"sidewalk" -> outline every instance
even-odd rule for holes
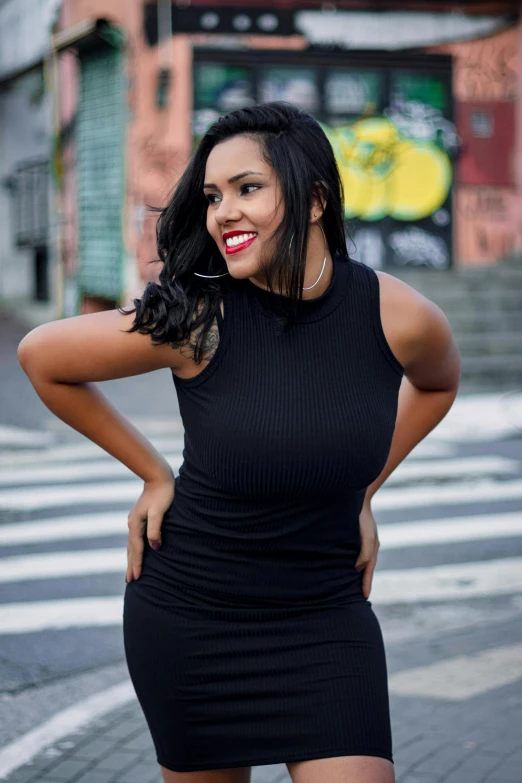
[[[522,681],[513,685],[491,691],[482,696],[455,703],[446,701],[391,696],[395,765],[397,783],[522,783]],[[37,755],[30,763],[12,772],[5,780],[9,783],[161,783],[161,777],[148,731],[137,701],[133,701],[95,721],[92,725],[66,736]],[[254,767],[251,783],[290,783],[285,764]]]

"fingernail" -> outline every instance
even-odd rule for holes
[[[158,543],[152,543],[151,546],[156,551],[160,549],[160,544]]]

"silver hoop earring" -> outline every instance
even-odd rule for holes
[[[194,272],[195,275],[198,276],[205,278],[218,278],[220,277],[225,276],[230,273],[228,272],[217,275],[206,275],[199,273]]]
[[[327,246],[325,233],[320,223],[318,223],[320,229],[323,235],[324,242],[325,248],[325,254],[322,267],[321,272],[319,276],[313,285],[308,287],[302,287],[302,290],[309,290],[316,286],[322,276],[325,268],[326,262],[326,248]],[[289,245],[289,249],[291,248],[293,239],[295,234],[295,231],[292,235]]]
[[[322,268],[318,278],[312,286],[307,287],[303,287],[302,290],[309,290],[317,285],[323,274],[326,265],[327,253],[327,243],[325,233],[320,223],[318,223],[320,229],[323,235],[324,242],[325,252]]]

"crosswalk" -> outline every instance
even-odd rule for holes
[[[16,512],[29,520],[0,524],[0,585],[21,584],[37,583],[38,600],[0,602],[0,633],[34,633],[35,629],[79,627],[120,623],[123,589],[116,595],[74,597],[46,600],[46,587],[54,581],[126,573],[127,512],[141,492],[142,484],[128,469],[89,441],[65,444],[40,438],[38,449],[27,435],[16,439],[18,450],[5,449],[0,454],[0,512]],[[427,437],[397,469],[374,497],[373,507],[379,522],[382,555],[389,551],[402,553],[401,568],[377,567],[371,597],[376,606],[419,601],[459,600],[475,596],[522,593],[522,490],[522,453],[520,459],[492,454],[459,455],[457,444]],[[406,553],[412,549],[492,541],[506,539],[506,557],[436,563],[414,568]],[[163,452],[176,474],[182,461],[182,432],[169,437],[154,435],[150,440]],[[416,518],[403,521],[400,514],[413,512]],[[479,513],[486,506],[491,507],[490,513]],[[82,541],[89,548],[77,548]],[[439,514],[433,519],[433,506]],[[105,511],[108,505],[118,510]],[[103,543],[110,536],[110,546]],[[401,521],[386,518],[389,514]]]
[[[11,428],[2,429],[0,449],[0,639],[59,633],[61,645],[67,633],[84,633],[88,648],[88,634],[95,629],[121,634],[127,535],[127,513],[142,490],[142,484],[130,471],[92,443],[78,437],[77,442],[60,442],[59,434],[17,433]],[[372,504],[379,527],[381,547],[371,595],[372,604],[382,615],[385,637],[387,629],[386,607],[402,606],[413,611],[423,603],[428,613],[436,607],[457,607],[467,602],[504,596],[520,616],[522,609],[522,450],[511,449],[510,454],[492,453],[489,446],[491,431],[482,446],[475,436],[467,438],[465,429],[452,440],[450,427],[442,433],[436,430],[417,447],[377,493]],[[141,428],[177,472],[182,461],[183,435],[179,423],[167,433],[156,423],[148,429],[145,419]],[[470,604],[469,623],[476,616]]]

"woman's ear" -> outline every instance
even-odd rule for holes
[[[323,215],[327,202],[328,190],[325,182],[318,182],[316,184],[314,193],[312,199],[310,214],[310,222],[317,222]]]

